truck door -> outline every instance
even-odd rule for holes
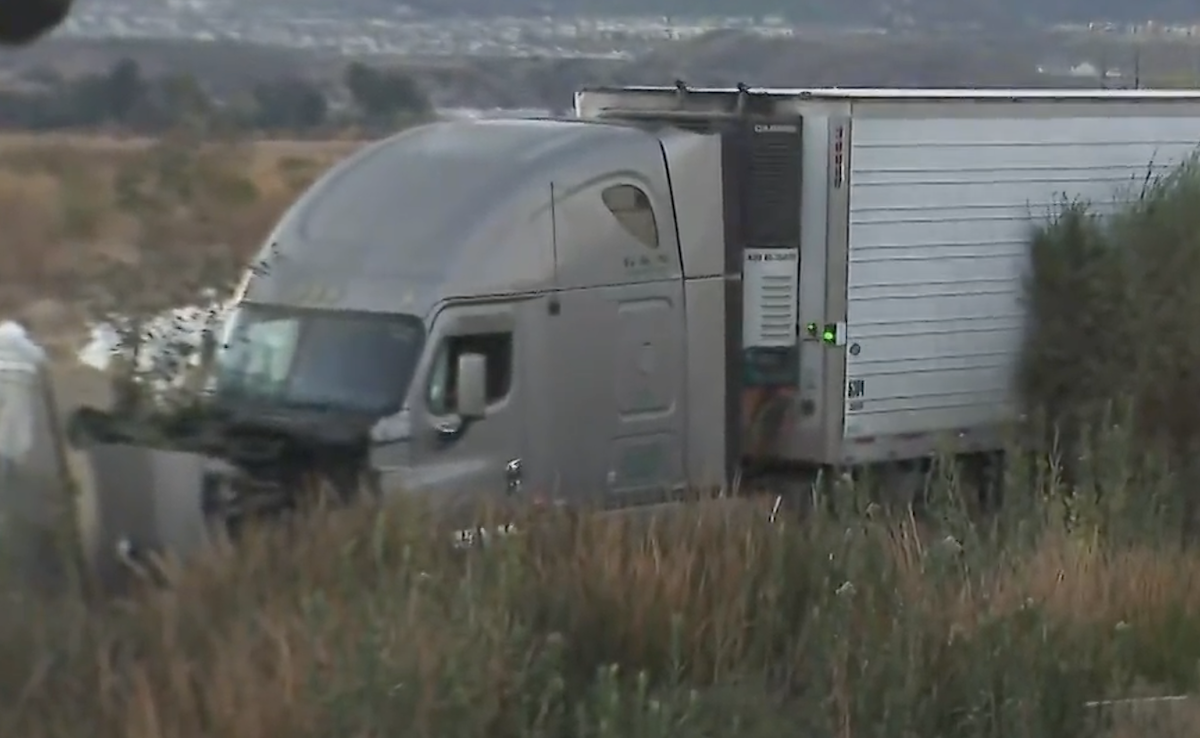
[[[559,372],[550,378],[558,474],[564,494],[599,494],[591,501],[605,507],[623,507],[657,502],[686,484],[683,457],[686,382],[683,288],[677,238],[664,169],[651,169],[646,162],[663,160],[656,141],[649,138],[646,151],[631,152],[628,172],[591,180],[586,187],[561,189],[568,194],[556,201],[560,290],[558,314],[550,320],[551,343]]]
[[[683,488],[682,421],[683,415],[682,396],[685,374],[684,361],[682,283],[665,281],[614,288],[611,295],[615,317],[615,370],[613,393],[616,428],[611,440],[606,480],[610,505],[618,507],[659,502]]]
[[[423,494],[434,495],[434,504],[462,510],[483,497],[505,499],[521,491],[524,472],[526,387],[525,372],[529,357],[522,317],[526,303],[512,303],[448,305],[436,318],[429,344],[429,360],[414,392],[413,447],[414,487]],[[487,403],[485,417],[466,421],[456,413],[456,392],[458,357],[466,352],[485,355]]]

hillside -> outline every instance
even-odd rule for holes
[[[1193,0],[1045,0],[850,0],[823,0],[814,3],[797,0],[745,0],[736,4],[722,0],[513,0],[404,0],[404,4],[432,14],[464,12],[489,15],[582,13],[599,15],[636,14],[675,14],[693,16],[706,14],[781,15],[798,22],[833,22],[859,24],[901,24],[913,22],[921,25],[955,23],[1022,25],[1103,20],[1118,22],[1135,22],[1150,19],[1167,22],[1200,21],[1200,9]],[[370,6],[379,7],[379,0],[367,0]]]

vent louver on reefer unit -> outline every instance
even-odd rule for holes
[[[744,277],[745,283],[745,306],[743,333],[747,346],[770,348],[781,348],[795,345],[797,313],[798,249],[747,249],[745,253]]]
[[[790,365],[794,359],[798,340],[797,331],[799,261],[799,248],[749,248],[744,251],[745,259],[743,267],[743,339],[747,365],[746,381],[753,385],[789,383],[794,381]]]

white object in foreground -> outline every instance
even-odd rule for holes
[[[71,487],[64,459],[65,449],[57,429],[57,420],[45,368],[46,352],[27,335],[19,323],[0,322],[0,549],[6,566],[24,585],[53,588],[64,584],[67,563],[56,531],[71,512]]]

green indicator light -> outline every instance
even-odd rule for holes
[[[818,333],[818,324],[814,323],[808,323],[806,326],[806,330],[809,335],[815,337]]]
[[[829,344],[836,344],[838,335],[837,324],[825,324],[823,328],[822,339],[825,342]]]

